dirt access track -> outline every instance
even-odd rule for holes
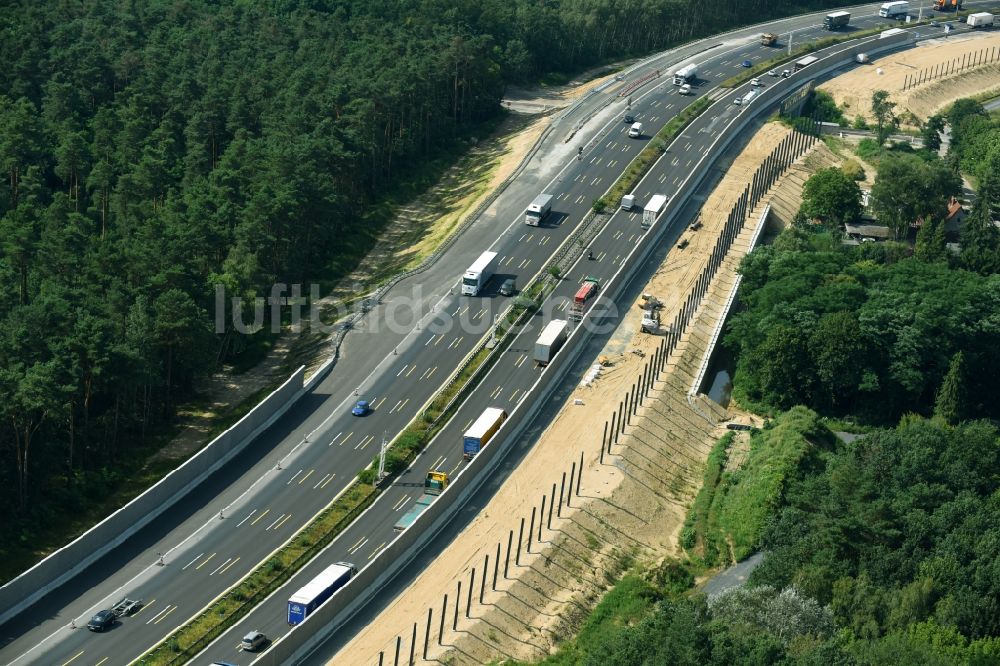
[[[607,365],[593,381],[576,386],[562,410],[482,509],[406,587],[341,648],[330,663],[378,664],[380,651],[388,664],[394,659],[397,636],[402,638],[401,660],[407,660],[412,646],[415,660],[442,663],[479,664],[506,659],[534,660],[552,652],[560,642],[573,635],[597,601],[635,558],[652,565],[677,552],[677,539],[689,504],[699,487],[704,461],[714,441],[726,431],[719,423],[728,417],[751,423],[751,416],[728,411],[701,397],[691,405],[686,398],[706,351],[714,327],[724,315],[723,304],[735,287],[735,272],[768,199],[760,203],[717,274],[697,314],[650,394],[609,454],[599,457],[603,428],[663,338],[640,332],[640,301],[630,305],[601,354]],[[732,165],[701,210],[702,229],[684,232],[687,248],[670,252],[645,289],[663,301],[662,321],[671,321],[699,276],[732,207],[759,164],[790,131],[773,122],[762,129]],[[570,482],[568,507],[558,501],[560,487],[583,460],[579,494]],[[432,615],[429,645],[424,640],[429,608]],[[520,542],[526,547],[510,552],[507,544]],[[450,596],[442,619],[443,594]],[[555,495],[557,508],[549,522]],[[416,623],[417,641],[410,641]],[[440,620],[445,628],[439,639]]]
[[[871,122],[871,96],[876,89],[890,91],[890,100],[897,104],[897,115],[907,110],[922,121],[945,107],[957,99],[1000,90],[1000,58],[989,63],[937,78],[902,91],[907,76],[917,75],[923,70],[939,67],[950,71],[952,61],[971,60],[973,55],[985,51],[984,57],[1000,48],[1000,32],[973,32],[959,37],[950,37],[946,40],[931,40],[919,46],[872,60],[870,64],[857,67],[819,86],[818,90],[829,92],[851,120],[859,114]]]

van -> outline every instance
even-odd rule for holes
[[[642,136],[643,126],[640,122],[633,123],[628,132],[628,136],[631,138],[639,138]]]
[[[502,283],[500,288],[499,293],[504,296],[513,296],[516,292],[516,284],[514,278],[508,278]]]

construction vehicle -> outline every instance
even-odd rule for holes
[[[766,46],[773,46],[777,45],[779,35],[774,33],[765,33],[760,36],[761,45]]]
[[[642,320],[641,321],[641,330],[646,333],[657,334],[660,329],[660,316],[658,311],[654,309],[649,309],[644,311]]]
[[[962,11],[963,0],[934,0],[933,5],[932,4],[934,10],[943,12],[954,11]]]
[[[565,342],[568,336],[568,323],[566,320],[554,319],[548,323],[539,336],[535,345],[533,358],[541,368],[547,365]]]
[[[428,472],[424,482],[424,493],[431,495],[440,495],[447,487],[449,483],[449,475],[445,472],[438,470],[432,470]]]
[[[600,284],[597,278],[589,276],[584,279],[574,297],[574,300],[570,314],[570,318],[577,321],[582,319],[585,306],[588,300],[598,292],[600,288]]]

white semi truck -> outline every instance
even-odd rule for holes
[[[881,5],[878,15],[884,18],[905,18],[909,12],[909,3],[905,0],[898,0],[893,2],[888,2]]]
[[[673,73],[673,85],[682,85],[694,81],[697,75],[698,67],[696,63],[689,63]]]
[[[666,195],[658,194],[652,196],[644,208],[642,220],[642,227],[648,229],[664,209],[667,201]]]
[[[553,199],[553,195],[544,193],[537,196],[531,204],[527,208],[525,214],[525,221],[528,226],[538,226],[545,218],[551,210],[551,204]]]
[[[464,274],[462,282],[462,295],[474,296],[478,294],[495,272],[497,261],[497,252],[485,251],[470,267]]]
[[[534,359],[539,366],[546,366],[552,359],[562,346],[566,340],[568,335],[568,323],[566,320],[554,319],[548,323],[539,336],[534,347]]]

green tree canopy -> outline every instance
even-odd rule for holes
[[[819,170],[804,183],[801,208],[804,214],[811,218],[822,220],[836,230],[846,223],[854,223],[862,212],[861,191],[857,183],[838,168],[832,167]]]

